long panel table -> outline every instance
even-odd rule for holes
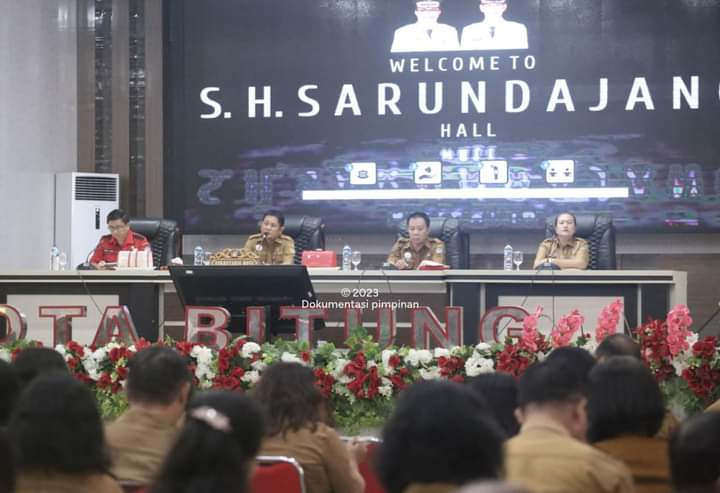
[[[365,306],[363,321],[371,327],[375,320],[373,308],[377,306],[400,306],[396,311],[399,343],[407,343],[409,339],[410,306],[428,306],[442,322],[445,306],[463,306],[464,342],[473,343],[478,339],[478,325],[484,312],[494,307],[511,304],[533,309],[536,303],[546,306],[545,313],[552,313],[552,318],[566,312],[569,305],[590,306],[594,300],[604,305],[609,300],[619,297],[625,301],[625,317],[633,328],[650,317],[663,318],[671,306],[687,302],[687,277],[685,272],[673,271],[541,271],[461,270],[433,271],[343,271],[328,269],[309,269],[310,275],[319,301],[330,306],[326,327],[316,338],[338,342],[343,341],[344,306]],[[153,340],[166,334],[179,338],[182,334],[184,312],[169,274],[164,271],[125,271],[119,272],[98,271],[30,272],[0,272],[0,303],[8,303],[18,307],[28,317],[28,337],[52,343],[51,320],[37,316],[40,305],[87,306],[87,317],[73,322],[74,338],[81,342],[90,342],[106,305],[117,304],[128,305],[140,335]],[[598,306],[587,308],[591,314]],[[595,325],[589,316],[587,324]]]

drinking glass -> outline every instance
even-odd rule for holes
[[[521,251],[514,251],[513,254],[513,262],[516,266],[516,270],[520,271],[520,266],[523,262],[523,252]]]
[[[354,266],[356,271],[357,269],[358,271],[358,267],[361,262],[361,252],[357,250],[356,250],[352,252],[351,258],[351,262]]]
[[[58,257],[58,262],[59,270],[62,271],[66,270],[67,262],[67,256],[65,252],[60,252],[59,256]]]
[[[208,266],[206,265],[210,265],[211,261],[212,252],[209,251],[205,251],[203,255],[203,259],[202,264]]]

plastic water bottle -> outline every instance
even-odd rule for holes
[[[503,263],[505,271],[513,271],[513,248],[509,244],[504,247],[503,253],[504,255],[504,263]]]
[[[55,245],[53,245],[50,252],[50,271],[59,271],[60,267],[59,262],[60,252],[59,248]]]
[[[148,246],[144,249],[145,253],[145,266],[143,267],[150,269],[154,268],[153,261],[153,257],[151,248]]]
[[[349,245],[345,245],[342,250],[342,270],[350,270],[351,268],[351,262],[352,250],[350,246]]]
[[[193,253],[194,251],[194,256],[193,265],[200,266],[198,265],[203,265],[204,249],[199,245],[194,248]]]

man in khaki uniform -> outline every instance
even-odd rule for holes
[[[115,421],[106,426],[106,437],[112,461],[111,471],[118,480],[150,483],[158,472],[179,431],[179,423],[184,414],[191,386],[191,375],[183,358],[172,349],[165,347],[151,347],[139,351],[129,360],[126,390],[129,403],[129,409]]]
[[[518,418],[522,425],[519,434],[505,443],[505,464],[506,480],[523,486],[533,493],[621,493],[635,491],[631,475],[626,465],[584,442],[587,426],[585,387],[581,377],[562,361],[556,360],[533,364],[520,379],[518,393]]]
[[[423,260],[430,260],[441,264],[445,264],[445,248],[444,244],[441,240],[429,237],[430,220],[426,213],[416,212],[407,217],[408,238],[401,238],[396,241],[392,248],[388,258],[388,263],[394,265],[397,269],[406,270],[417,269]]]
[[[281,234],[284,228],[285,220],[284,215],[278,210],[269,210],[264,213],[260,233],[252,235],[247,239],[244,249],[253,252],[259,256],[260,263],[269,265],[276,264],[293,264],[295,252],[294,241],[291,237]]]

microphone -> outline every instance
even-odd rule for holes
[[[75,270],[94,270],[95,268],[91,265],[90,260],[91,257],[94,252],[100,244],[99,240],[98,243],[90,250],[86,256],[85,261],[77,266]]]

